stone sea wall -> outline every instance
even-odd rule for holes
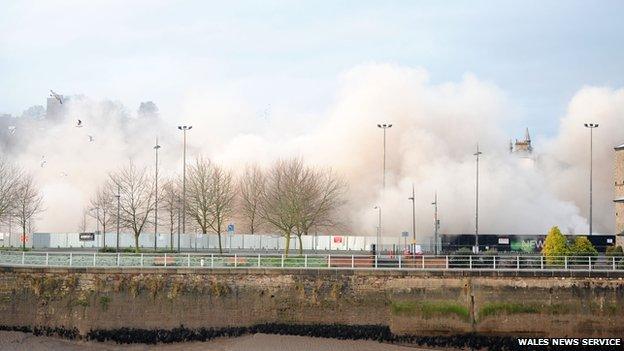
[[[620,277],[548,276],[519,276],[512,274],[445,272],[432,273],[422,272],[339,270],[265,270],[243,269],[204,270],[182,269],[47,269],[26,268],[0,268],[0,325],[76,329],[82,336],[93,330],[111,330],[123,328],[156,329],[173,329],[183,325],[187,328],[211,328],[242,327],[266,324],[297,325],[386,325],[394,335],[428,336],[464,334],[559,337],[624,336],[624,281]]]

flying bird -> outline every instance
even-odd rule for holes
[[[90,135],[88,135],[89,141],[89,142],[93,142],[94,141],[94,137]]]
[[[63,101],[62,96],[56,93],[52,90],[49,91],[51,92],[50,96],[55,98],[55,99],[59,101],[60,104],[63,104]]]
[[[47,162],[46,160],[42,160],[40,164],[41,167],[43,168]]]
[[[8,126],[9,134],[13,135],[14,133],[15,135],[16,128],[15,126]]]
[[[82,122],[79,118],[77,121],[76,127],[80,127],[78,128],[82,127]]]
[[[69,175],[67,173],[63,172],[62,172],[59,174],[63,177],[67,177]]]
[[[269,117],[271,113],[271,105],[269,104],[263,111],[263,116],[262,116],[267,122],[269,119]]]

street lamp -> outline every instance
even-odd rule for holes
[[[475,219],[475,252],[478,253],[479,251],[479,242],[478,238],[479,232],[478,222],[479,216],[478,218],[479,202],[479,159],[482,152],[479,151],[479,147],[477,143],[476,153],[472,154],[476,157],[476,196]]]
[[[182,193],[183,191],[182,198],[182,232],[185,233],[185,227],[186,221],[185,222],[186,189],[186,136],[186,132],[193,127],[184,125],[182,126],[178,126],[178,129],[183,131],[183,186]],[[178,253],[180,250],[180,243],[178,237]]]
[[[119,252],[120,238],[120,190],[120,186],[118,183],[118,189],[117,195],[114,196],[117,198],[117,219],[116,238],[116,251]]]
[[[590,237],[593,233],[592,228],[592,200],[593,167],[593,129],[598,127],[600,125],[596,123],[585,123],[584,126],[590,129],[590,174],[589,197],[589,233]]]
[[[385,124],[377,124],[378,128],[384,129],[383,130],[383,172],[382,185],[383,189],[385,189],[386,177],[386,129],[392,128],[392,124],[387,124],[383,123]]]
[[[156,138],[156,144],[153,148],[155,151],[155,211],[154,234],[154,251],[158,250],[157,249],[157,243],[158,221],[158,151],[161,147],[158,143],[158,138]]]
[[[438,213],[438,209],[437,190],[435,193],[434,202],[430,203],[435,206],[434,207],[434,243],[435,241],[434,249],[435,255],[438,255],[438,234],[439,226]]]
[[[413,240],[413,244],[416,244],[416,230],[415,211],[415,195],[414,182],[412,185],[412,196],[407,199],[412,201],[412,226]]]
[[[181,207],[180,200],[179,196],[178,195],[177,202],[177,247],[177,251],[180,252],[180,244],[181,228],[180,217],[181,213],[180,208]],[[171,248],[173,249],[173,242],[172,240]]]
[[[90,209],[91,211],[95,210],[96,212],[96,236],[99,232],[99,225],[100,221],[99,216],[99,207],[95,207]],[[103,247],[105,248],[106,245],[105,240],[105,233],[104,231],[103,242]]]
[[[375,205],[377,206],[374,206],[374,209],[378,210],[378,224],[377,231],[376,248],[376,252],[380,252],[380,240],[382,229],[382,219],[381,208],[379,205]]]

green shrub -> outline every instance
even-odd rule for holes
[[[606,249],[606,256],[624,256],[624,251],[622,247],[622,246],[617,245],[619,246],[611,245],[613,246],[608,246]]]
[[[607,247],[605,255],[611,259],[609,260],[615,260],[618,269],[624,269],[624,252],[622,246],[616,246],[612,245],[614,246],[609,246]]]
[[[581,265],[589,265],[591,257],[597,256],[598,252],[588,239],[584,236],[580,236],[575,239],[573,244],[569,246],[568,255],[576,257],[570,258],[568,263],[572,264]]]
[[[563,259],[557,256],[565,256],[568,252],[567,241],[565,237],[561,232],[557,226],[553,226],[550,230],[544,242],[542,252],[545,257],[548,264],[563,264]]]
[[[583,256],[587,257],[596,256],[598,252],[591,242],[584,236],[580,236],[575,239],[574,243],[570,247],[568,251],[569,255],[579,256]]]

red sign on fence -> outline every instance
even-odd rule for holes
[[[342,242],[343,241],[341,236],[334,236],[333,238],[333,242],[337,244],[341,244]]]

